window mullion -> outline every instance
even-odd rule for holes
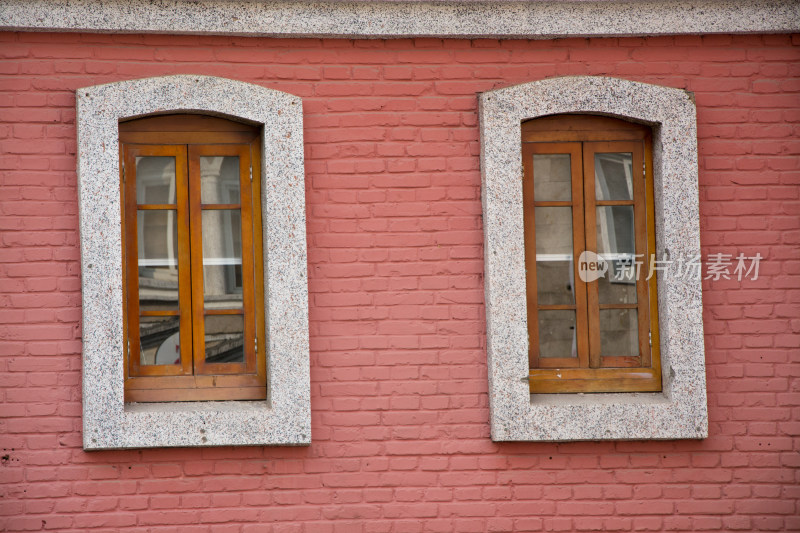
[[[188,146],[187,150],[188,176],[188,220],[190,231],[189,245],[190,249],[191,275],[191,292],[190,313],[192,325],[192,367],[195,375],[199,374],[205,348],[205,337],[203,269],[201,189],[200,182],[201,175],[200,170],[199,156],[196,154],[193,146]]]
[[[589,327],[587,293],[587,285],[581,278],[579,274],[579,259],[581,254],[586,248],[584,196],[584,186],[583,182],[584,168],[582,157],[582,143],[573,143],[571,153],[573,228],[573,254],[576,314],[576,332],[579,366],[585,368],[589,367]]]
[[[596,203],[594,156],[594,150],[582,142],[583,167],[582,171],[585,241],[585,251],[597,254]],[[588,337],[588,368],[597,368],[601,367],[600,346],[599,307],[598,284],[596,280],[587,284],[587,306],[586,310]]]
[[[661,371],[660,358],[660,343],[658,321],[658,309],[657,280],[655,276],[648,281],[648,341],[648,358],[643,358],[643,366],[650,366],[659,376]],[[642,180],[645,185],[646,221],[647,245],[647,253],[656,253],[655,238],[655,221],[654,178],[652,164],[652,139],[649,134],[643,142],[643,147],[645,166],[644,179]]]
[[[176,157],[176,183],[178,247],[179,281],[179,293],[181,357],[182,374],[187,375],[193,374],[193,348],[195,344],[193,340],[194,324],[192,309],[192,286],[194,279],[191,256],[191,249],[190,241],[192,228],[190,222],[191,211],[190,206],[190,193],[187,154],[186,146],[181,146]]]
[[[250,156],[250,184],[252,212],[251,223],[253,230],[253,242],[252,251],[254,276],[254,284],[253,289],[255,296],[253,313],[254,319],[254,334],[257,340],[257,344],[255,348],[256,368],[256,375],[266,376],[266,357],[261,354],[266,354],[266,339],[264,314],[265,310],[260,303],[264,290],[263,267],[264,261],[263,248],[262,219],[260,195],[261,191],[261,173],[260,160],[261,148],[260,141],[256,139],[248,145],[248,152]]]

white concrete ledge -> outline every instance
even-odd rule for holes
[[[594,1],[542,1],[408,2],[382,1],[370,2],[248,1],[207,0],[203,1],[175,0],[6,0],[0,4],[0,30],[241,35],[245,36],[379,38],[418,37],[482,38],[538,38],[733,33],[786,33],[800,30],[800,2],[796,0],[762,0],[740,1],[724,0]]]

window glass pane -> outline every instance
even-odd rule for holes
[[[597,241],[598,252],[609,265],[606,275],[598,280],[599,302],[603,304],[628,303],[636,303],[636,279],[641,269],[635,261],[643,262],[643,258],[635,258],[635,237],[634,210],[633,206],[599,206],[596,213]]]
[[[140,318],[140,324],[139,329],[141,350],[140,365],[165,365],[180,364],[180,349],[179,316],[165,316],[159,317],[147,316]]]
[[[139,282],[139,301],[141,310],[173,310],[178,308],[178,269],[177,212],[173,210],[137,210],[137,221],[138,270]]]
[[[201,187],[201,204],[240,204],[240,196],[239,156],[214,156],[212,157],[200,157]]]
[[[574,310],[538,310],[539,356],[543,358],[564,357],[577,357],[576,330],[576,314]]]
[[[600,309],[599,314],[599,321],[601,348],[601,356],[639,356],[638,339],[638,314],[636,309]]]
[[[542,305],[561,304],[573,304],[575,300],[574,287],[572,216],[572,207],[535,207],[536,268],[537,290],[538,303]]]
[[[597,200],[633,200],[632,161],[632,153],[595,153],[595,184]]]
[[[205,320],[205,357],[206,363],[239,363],[244,362],[244,349],[243,345],[244,337],[243,315],[206,315]]]
[[[574,273],[572,261],[541,261],[537,260],[536,269],[538,304],[545,305],[574,304],[575,297],[574,290]]]
[[[144,156],[136,158],[136,190],[137,204],[176,204],[176,184],[175,175],[176,169],[175,158],[170,156]]]
[[[241,217],[239,209],[222,209],[220,210],[203,210],[202,216],[203,272],[205,305],[207,309],[242,308],[242,293],[243,287],[242,270]]]
[[[533,154],[533,161],[534,197],[536,201],[571,201],[571,177],[570,154]]]

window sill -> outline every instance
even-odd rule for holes
[[[254,401],[242,400],[234,401],[179,402],[145,403],[139,403],[131,402],[124,405],[125,413],[187,413],[238,414],[259,411],[265,412],[269,410],[269,403],[265,400],[258,400]]]
[[[669,403],[669,399],[662,393],[586,393],[564,394],[531,394],[530,399],[531,405],[554,406],[585,406],[608,405],[665,405]]]
[[[257,445],[310,445],[310,430],[297,426],[293,427],[277,417],[267,401],[220,401],[214,402],[125,403],[122,418],[128,437],[123,446],[102,446],[108,448],[137,448],[179,446],[183,447]]]

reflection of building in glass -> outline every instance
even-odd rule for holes
[[[205,353],[206,361],[210,363],[221,363],[240,362],[244,361],[243,346],[243,320],[241,315],[216,315],[205,317]]]
[[[630,206],[608,206],[597,208],[597,248],[611,266],[609,274],[613,281],[635,283],[634,261],[635,245],[634,208]],[[595,181],[598,200],[633,200],[633,190],[632,153],[596,153],[595,158]]]
[[[636,304],[635,230],[634,205],[617,205],[613,206],[600,206],[596,207],[597,235],[597,250],[609,264],[610,268],[606,276],[598,281],[599,301],[604,304]],[[595,187],[597,200],[634,201],[633,181],[633,159],[631,153],[595,153]],[[600,309],[599,324],[601,332],[601,355],[639,355],[637,309]]]
[[[600,304],[636,304],[635,234],[633,176],[633,161],[631,153],[596,153],[594,163],[596,200],[625,202],[629,205],[596,206],[596,213],[583,213],[596,218],[596,239],[597,251],[608,263],[611,269],[597,282]],[[575,297],[573,229],[573,208],[569,206],[535,206],[535,223],[537,298],[538,305],[575,305]],[[577,357],[576,316],[574,310],[539,309],[537,313],[540,357]],[[535,154],[533,158],[535,201],[572,202],[571,188],[572,184],[570,154]],[[601,332],[602,354],[638,354],[638,332],[637,311],[633,309],[609,309],[600,311],[598,326]]]
[[[233,207],[241,202],[239,164],[239,157],[222,157],[200,157],[200,173],[201,201],[204,207],[202,214],[203,282],[203,294],[205,309],[241,309],[243,305],[242,276],[241,208],[227,208],[205,209],[212,206]],[[243,339],[244,323],[241,315],[211,315],[205,317],[205,357],[207,362],[244,362]]]
[[[139,294],[140,311],[179,311],[179,279],[175,161],[173,157],[137,157],[137,203],[141,206],[137,214]],[[205,309],[242,309],[242,262],[239,163],[238,157],[201,157],[201,201],[206,208],[202,210],[203,288]],[[140,321],[141,365],[178,364],[180,357],[179,316],[141,316]],[[205,317],[206,362],[244,362],[243,341],[243,319],[241,315],[217,315]]]
[[[140,317],[141,364],[145,365],[160,364],[180,364],[179,318],[175,317]]]
[[[160,206],[169,207],[162,209],[138,209],[137,214],[137,233],[139,292],[140,311],[178,311],[179,287],[177,242],[176,166],[174,157],[136,157],[136,188],[137,204],[151,207]],[[176,364],[180,359],[179,316],[141,316],[139,328],[141,350],[140,363],[144,365],[163,364]]]

